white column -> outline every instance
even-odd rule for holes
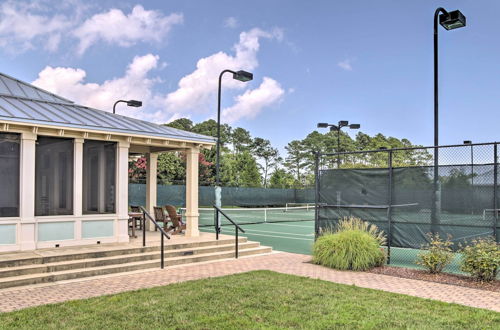
[[[186,211],[185,215],[186,227],[186,237],[195,237],[199,236],[198,221],[199,216],[198,209],[198,200],[199,186],[198,182],[199,178],[199,148],[195,147],[186,150],[187,159],[186,160]]]
[[[80,217],[82,216],[83,198],[82,193],[83,195],[83,147],[84,139],[80,138],[74,138],[74,171],[73,176],[74,180],[73,185],[73,206],[74,214],[76,218],[75,229],[75,239],[80,240],[82,235],[82,231],[81,227],[82,225]]]
[[[154,211],[153,207],[156,206],[157,200],[157,169],[158,153],[147,153],[146,158],[146,208],[152,217],[154,217]],[[146,225],[149,230],[153,231],[155,229],[151,221],[146,221]]]
[[[20,172],[20,216],[21,220],[19,228],[20,231],[18,235],[21,250],[32,250],[36,249],[36,234],[35,211],[35,168],[36,144],[37,134],[25,132],[21,136]]]
[[[116,194],[116,207],[117,219],[116,234],[119,242],[129,242],[128,229],[128,160],[130,143],[119,141],[117,148],[117,170],[116,168],[117,176],[116,181],[117,185]]]

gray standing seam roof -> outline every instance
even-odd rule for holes
[[[215,138],[148,122],[79,105],[69,100],[4,74],[0,72],[0,120],[20,122],[30,124],[49,124],[54,126],[87,130],[98,130],[117,133],[146,135],[153,137],[180,139],[192,142],[216,142]]]

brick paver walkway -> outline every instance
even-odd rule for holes
[[[488,309],[500,312],[500,293],[486,291],[449,285],[361,272],[349,272],[337,271],[308,263],[311,257],[305,255],[286,253],[274,253],[274,254],[177,267],[161,270],[73,282],[26,288],[0,290],[0,311],[4,312],[38,305],[92,297],[151,287],[166,285],[171,283],[210,277],[215,277],[255,270],[270,270],[278,272],[315,278],[344,284],[355,285],[361,287],[381,290],[461,304],[469,306]]]

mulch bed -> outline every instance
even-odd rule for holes
[[[380,267],[376,267],[368,272],[374,273],[417,280],[422,280],[446,284],[455,285],[477,289],[496,292],[500,292],[500,280],[495,280],[491,282],[483,282],[477,281],[472,278],[467,276],[444,273],[438,274],[431,274],[425,271],[400,267],[384,266]]]

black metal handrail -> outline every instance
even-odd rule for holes
[[[213,204],[213,206],[217,213],[217,217],[215,218],[218,218],[218,213],[222,214],[229,222],[235,226],[235,258],[237,259],[239,255],[238,246],[238,242],[239,238],[238,234],[240,230],[243,234],[245,231],[217,206]],[[220,231],[220,227],[218,223],[215,225],[215,229],[217,234],[216,238],[218,241],[218,234]]]
[[[170,237],[164,230],[147,211],[144,207],[140,206],[141,211],[142,209],[143,215],[143,247],[147,246],[146,245],[146,218],[148,218],[156,227],[160,232],[161,234],[161,269],[165,268],[164,267],[164,237],[165,237],[170,240]]]

